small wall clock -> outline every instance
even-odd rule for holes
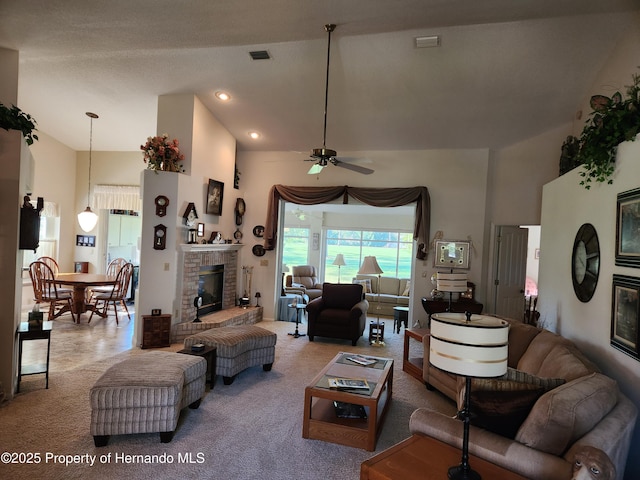
[[[184,213],[183,217],[185,220],[185,224],[190,227],[194,227],[196,223],[196,219],[198,219],[198,216],[196,210],[195,205],[192,201],[191,203],[189,203]]]
[[[166,215],[166,211],[167,207],[169,204],[169,200],[166,196],[162,195],[160,195],[155,198],[156,211],[156,215],[162,217]]]
[[[576,235],[573,247],[571,265],[572,282],[575,294],[580,301],[585,303],[590,301],[594,294],[598,282],[600,253],[598,236],[593,225],[589,223],[585,223],[579,229]]]
[[[166,247],[166,226],[161,224],[154,226],[154,249],[159,250],[164,250]]]

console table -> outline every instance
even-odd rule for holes
[[[22,377],[26,375],[45,374],[45,388],[48,390],[50,354],[51,332],[53,322],[47,321],[42,323],[42,327],[36,328],[30,327],[28,322],[21,322],[17,330],[19,344],[18,363],[18,379],[16,393],[20,392],[20,384]],[[39,340],[42,339],[47,340],[46,364],[22,365],[23,345],[24,340]]]
[[[481,314],[483,309],[483,304],[473,300],[463,299],[459,299],[451,302],[451,312],[462,313],[469,312],[473,314]],[[423,297],[421,300],[422,305],[430,320],[432,314],[446,312],[449,307],[449,300],[434,300]]]
[[[460,464],[461,458],[461,450],[433,438],[424,435],[414,434],[409,438],[384,451],[361,464],[360,480],[439,480],[446,479],[449,467]],[[526,480],[524,477],[470,454],[469,461],[471,468],[481,475],[482,479],[501,480]]]

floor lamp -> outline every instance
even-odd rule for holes
[[[379,314],[380,308],[380,277],[383,272],[378,264],[375,256],[365,256],[362,265],[357,273],[361,275],[378,275],[377,296],[377,304],[376,308],[377,318],[377,325],[376,340],[369,342],[373,346],[383,346],[385,345],[384,341],[380,339],[380,318]]]
[[[495,317],[456,313],[439,313],[431,315],[430,334],[430,347],[429,362],[436,367],[453,374],[465,376],[464,406],[456,415],[463,423],[462,459],[460,464],[448,469],[448,478],[452,480],[480,480],[481,476],[470,468],[468,447],[469,439],[471,377],[489,378],[503,376],[507,371],[508,343],[508,323]]]
[[[447,310],[447,312],[451,312],[452,296],[454,292],[462,293],[467,291],[467,273],[445,273],[437,272],[436,279],[436,290],[449,293],[449,300]]]
[[[338,275],[338,285],[340,282],[340,270],[341,266],[345,266],[346,265],[343,254],[338,253],[340,254],[337,254],[333,262],[333,265],[337,265],[339,270]]]

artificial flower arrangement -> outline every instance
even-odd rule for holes
[[[184,155],[180,153],[179,147],[179,143],[177,139],[169,140],[169,136],[166,133],[159,136],[148,137],[146,143],[140,146],[144,156],[144,162],[148,164],[147,169],[177,172],[183,171],[183,166],[180,162],[184,160]]]

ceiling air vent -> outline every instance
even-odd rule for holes
[[[440,38],[437,34],[432,36],[415,37],[415,42],[416,48],[425,48],[438,47],[440,44]]]
[[[271,58],[267,50],[261,50],[259,51],[253,51],[249,52],[249,53],[253,60],[266,60]]]

